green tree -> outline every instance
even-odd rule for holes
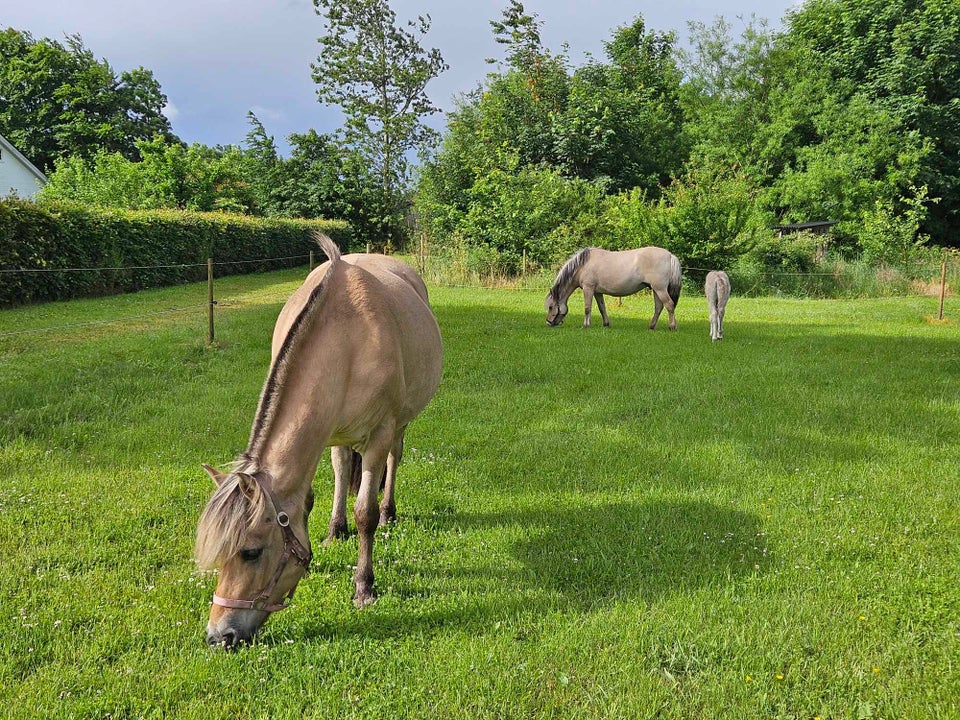
[[[758,204],[784,222],[835,220],[837,237],[859,249],[865,248],[872,228],[879,227],[878,209],[895,213],[912,206],[904,198],[912,197],[910,187],[919,186],[924,157],[929,151],[929,142],[908,127],[901,114],[877,97],[866,80],[855,72],[840,73],[791,26],[783,35],[769,32],[764,23],[752,20],[746,24],[739,38],[731,38],[730,25],[721,19],[711,26],[693,25],[692,52],[686,56],[687,81],[683,94],[695,164],[705,167],[736,168],[755,191]],[[843,25],[831,19],[829,48],[848,45],[840,56],[857,55],[857,40],[843,38]]]
[[[345,114],[344,134],[347,143],[361,154],[372,174],[378,177],[380,190],[374,221],[380,227],[383,241],[402,241],[409,173],[408,153],[419,150],[435,140],[436,132],[424,123],[424,117],[438,111],[426,94],[426,84],[448,67],[437,49],[424,49],[420,42],[430,29],[430,16],[420,16],[403,28],[396,27],[396,16],[386,0],[313,0],[317,11],[325,18],[324,35],[319,39],[323,50],[312,67],[320,101],[338,105]]]
[[[249,214],[256,205],[247,177],[245,155],[237,146],[211,148],[198,143],[186,147],[179,143],[167,143],[161,138],[136,143],[141,159],[135,162],[120,154],[101,150],[89,158],[73,156],[57,161],[48,183],[38,196],[42,200],[74,201],[93,206],[139,209],[174,208],[202,211],[222,210]]]
[[[505,72],[488,75],[488,88],[480,95],[481,124],[478,140],[490,150],[487,160],[491,167],[501,167],[504,160],[511,161],[514,154],[518,157],[521,167],[545,164],[558,165],[560,160],[554,139],[556,118],[565,111],[570,89],[570,82],[566,59],[561,55],[553,55],[542,46],[540,32],[542,24],[536,14],[528,14],[519,0],[513,0],[503,12],[502,20],[490,22],[497,43],[505,46],[506,66]]]
[[[263,215],[275,215],[274,198],[279,177],[281,162],[273,136],[268,135],[264,125],[251,110],[246,114],[251,127],[245,139],[243,157],[243,173],[247,180],[254,203],[253,213]]]
[[[605,47],[610,63],[591,61],[574,73],[566,109],[554,124],[560,164],[569,174],[589,179],[607,178],[611,192],[640,186],[653,198],[659,195],[660,187],[681,171],[687,153],[680,100],[680,73],[674,58],[674,36],[670,33],[647,33],[643,19],[638,17],[629,25],[619,28]]]
[[[920,163],[917,177],[901,184],[899,190],[909,198],[908,186],[927,186],[931,200],[940,199],[937,203],[927,202],[928,216],[922,227],[939,244],[959,244],[960,230],[960,104],[957,100],[957,89],[960,85],[960,4],[953,0],[809,0],[788,18],[788,40],[803,52],[827,75],[833,86],[846,91],[837,95],[844,101],[859,93],[898,123],[902,137],[916,136],[927,149]],[[899,206],[905,212],[911,205]],[[894,199],[900,193],[889,193]]]
[[[287,217],[344,219],[349,221],[357,238],[379,237],[381,222],[375,211],[379,204],[379,178],[370,173],[362,156],[333,136],[311,130],[303,134],[291,134],[288,139],[292,146],[291,157],[281,161],[277,169],[275,186],[271,196],[272,213]]]
[[[162,113],[166,98],[150,71],[141,68],[116,74],[106,61],[98,61],[78,36],[68,36],[64,44],[48,39],[34,40],[29,33],[8,28],[0,33],[0,132],[42,170],[51,171],[56,160],[70,156],[91,157],[99,152],[116,153],[131,159],[139,158],[137,142],[159,135],[171,142],[176,141],[168,120]]]

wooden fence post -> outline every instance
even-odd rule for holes
[[[939,298],[938,320],[943,320],[943,312],[946,281],[946,268],[947,264],[945,258],[942,263],[941,274],[941,278]]]
[[[309,256],[309,273],[310,271],[311,273],[314,268],[314,251],[310,249]]]
[[[214,341],[214,306],[216,302],[214,298],[213,275],[213,259],[209,257],[207,261],[208,289],[208,345],[212,345]]]

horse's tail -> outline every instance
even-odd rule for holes
[[[313,231],[311,235],[314,240],[326,255],[333,265],[341,258],[341,251],[334,241],[327,235],[319,231]]]
[[[668,293],[675,306],[680,296],[682,285],[682,269],[679,261],[676,256],[671,254],[670,265],[670,277],[668,283]]]

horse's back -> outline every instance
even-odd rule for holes
[[[427,314],[432,320],[433,316],[429,308],[428,293],[425,284],[416,271],[405,263],[389,256],[372,254],[357,253],[342,256],[338,260],[362,269],[368,272],[388,289],[397,294],[402,301],[411,289],[427,308],[428,312],[424,314],[418,304],[408,297],[405,302],[410,306],[409,311],[418,315],[426,321]],[[301,285],[290,296],[282,309],[275,326],[273,338],[273,353],[275,357],[293,321],[310,300],[313,293],[323,281],[332,265],[329,259],[313,270]]]
[[[277,355],[297,317],[310,302],[322,302],[301,350],[306,361],[319,355],[336,355],[340,366],[349,369],[349,393],[357,406],[377,401],[377,396],[393,396],[399,421],[407,422],[425,406],[438,387],[442,370],[442,343],[438,325],[429,304],[425,284],[413,268],[389,256],[366,254],[343,255],[336,263],[326,262],[313,271],[287,302],[278,319],[273,338],[273,355]]]
[[[665,289],[679,283],[680,269],[679,261],[670,251],[653,245],[639,248],[621,251],[610,251],[599,248],[591,248],[589,258],[582,274],[581,283],[591,283],[600,292],[616,296],[632,294],[643,287],[648,286]]]

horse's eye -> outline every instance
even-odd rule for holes
[[[247,549],[241,550],[239,554],[242,560],[246,562],[256,562],[261,556],[264,548],[255,548],[253,549]]]

